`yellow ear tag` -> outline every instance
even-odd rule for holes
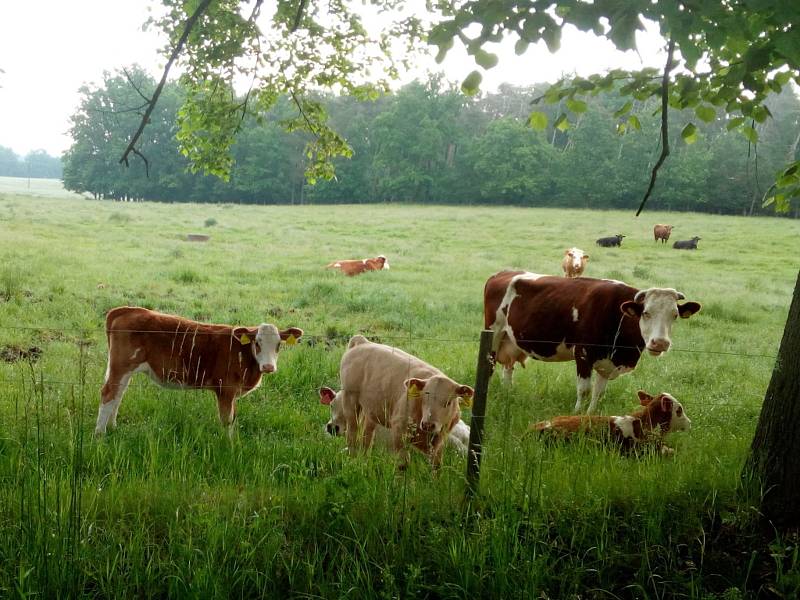
[[[284,342],[288,345],[293,345],[297,343],[297,338],[292,334],[290,334]]]
[[[251,340],[247,334],[243,334],[240,338],[239,340],[242,345],[246,345],[250,343]]]
[[[460,404],[465,407],[468,408],[472,408],[473,398],[469,396],[461,396],[459,397],[460,401]]]
[[[413,384],[408,388],[407,395],[409,398],[414,399],[420,396],[420,389],[414,384]]]

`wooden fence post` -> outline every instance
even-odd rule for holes
[[[493,368],[490,357],[493,335],[492,330],[485,330],[481,332],[476,374],[475,391],[473,401],[470,434],[467,457],[466,482],[466,496],[467,502],[476,494],[479,482],[481,457],[484,429],[484,423],[489,380],[493,372]]]

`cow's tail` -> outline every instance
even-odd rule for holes
[[[355,347],[370,342],[367,338],[360,334],[356,334],[349,339],[348,345],[348,349],[351,349]]]

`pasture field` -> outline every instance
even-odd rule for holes
[[[58,198],[36,198],[0,191],[0,399],[0,596],[367,598],[745,598],[770,593],[788,598],[800,594],[800,563],[796,542],[776,537],[769,547],[753,530],[757,500],[739,493],[740,474],[774,362],[798,268],[798,220],[671,214],[510,208],[386,206],[274,206],[129,204]],[[574,363],[527,363],[510,389],[491,378],[480,494],[466,519],[462,508],[465,460],[449,450],[436,477],[418,452],[407,472],[397,472],[393,455],[376,448],[369,456],[347,457],[343,439],[323,435],[329,411],[318,403],[317,387],[338,385],[338,362],[350,335],[358,332],[417,354],[462,383],[474,384],[484,281],[506,266],[557,274],[564,249],[574,244],[592,255],[585,275],[622,279],[635,286],[673,286],[704,305],[699,315],[675,324],[672,351],[657,360],[645,355],[633,373],[610,383],[601,407],[604,414],[621,414],[636,406],[636,390],[668,391],[682,401],[694,425],[690,432],[669,436],[675,457],[627,457],[589,442],[547,445],[525,432],[530,422],[571,411],[575,400]],[[212,393],[162,389],[137,374],[122,402],[118,429],[97,441],[92,436],[106,360],[104,313],[127,303],[215,322],[303,327],[305,339],[281,353],[277,373],[266,376],[260,388],[240,401],[236,435],[231,441],[220,426]],[[392,269],[349,279],[321,268],[331,260],[369,256],[387,254]],[[652,224],[675,223],[674,240],[700,235],[699,251],[677,251],[652,241]],[[626,233],[622,248],[597,248],[595,238]],[[182,241],[190,231],[211,234],[207,244]]]

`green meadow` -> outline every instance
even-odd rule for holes
[[[740,493],[740,475],[772,369],[797,274],[800,221],[784,219],[657,213],[482,207],[424,207],[407,205],[281,206],[122,203],[28,193],[6,181],[0,187],[0,578],[2,597],[393,598],[745,598],[773,592],[789,599],[800,593],[800,560],[795,540],[752,534],[758,500]],[[474,384],[484,282],[493,272],[511,267],[559,275],[563,251],[575,245],[591,254],[586,276],[620,279],[638,287],[669,286],[704,305],[698,316],[675,323],[672,350],[659,359],[644,355],[636,371],[609,384],[600,412],[619,415],[636,408],[636,390],[668,391],[684,403],[693,430],[668,437],[675,456],[625,456],[590,441],[548,445],[526,432],[529,423],[572,410],[575,399],[574,363],[526,363],[510,388],[491,378],[479,496],[464,509],[464,459],[448,449],[442,470],[435,476],[419,452],[404,473],[385,449],[350,458],[343,440],[323,434],[329,410],[318,402],[318,386],[338,386],[338,363],[350,335],[357,333],[411,351],[462,383]],[[106,362],[104,312],[119,305],[138,305],[214,323],[297,325],[307,332],[299,344],[281,351],[277,370],[239,404],[236,432],[231,440],[219,424],[211,392],[166,390],[137,374],[121,403],[118,428],[97,441],[92,434]],[[323,268],[330,260],[386,254],[392,269],[349,279]],[[678,251],[652,240],[653,223],[673,223],[673,240],[701,236],[698,251]],[[622,248],[597,248],[596,237],[625,233]],[[207,243],[185,242],[188,232],[211,235]]]

